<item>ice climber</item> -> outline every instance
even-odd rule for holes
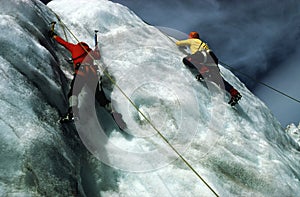
[[[74,72],[73,78],[71,82],[71,87],[68,94],[69,104],[68,112],[61,118],[61,122],[67,122],[79,118],[78,100],[78,96],[84,86],[87,85],[91,87],[95,86],[97,84],[95,91],[95,97],[98,103],[102,106],[110,110],[110,101],[106,98],[101,82],[100,87],[98,82],[97,67],[94,63],[94,59],[98,60],[101,56],[97,45],[93,51],[86,43],[82,42],[75,44],[70,43],[62,39],[62,38],[55,34],[53,30],[49,32],[50,37],[54,39],[71,53],[73,62]],[[76,86],[75,84],[76,79]]]
[[[191,54],[184,58],[183,59],[183,63],[187,66],[191,68],[198,68],[199,74],[195,77],[199,80],[206,80],[214,82],[219,86],[223,83],[227,92],[231,95],[230,101],[228,103],[233,106],[236,105],[241,98],[242,97],[240,93],[220,75],[220,70],[218,66],[218,59],[206,43],[201,40],[197,32],[190,32],[188,39],[175,42],[177,46],[189,46]]]

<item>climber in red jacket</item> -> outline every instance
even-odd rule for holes
[[[67,49],[71,53],[74,67],[75,71],[75,73],[84,76],[82,75],[86,75],[78,69],[78,65],[82,63],[84,60],[84,63],[88,64],[93,65],[93,60],[95,59],[97,60],[101,58],[98,46],[95,47],[95,50],[90,49],[88,45],[84,42],[79,42],[78,44],[74,44],[67,42],[60,37],[56,35],[53,35],[53,37],[56,41]],[[86,67],[88,69],[93,67]],[[94,73],[97,70],[93,70]],[[90,55],[87,54],[89,53]]]
[[[57,42],[63,46],[71,53],[73,62],[74,70],[74,75],[73,79],[71,83],[71,88],[68,95],[69,101],[69,106],[67,114],[61,118],[61,122],[65,122],[75,120],[73,119],[79,118],[78,115],[79,110],[78,107],[78,96],[82,89],[85,84],[92,86],[93,84],[97,84],[95,95],[96,99],[101,106],[108,108],[110,101],[106,97],[101,84],[99,88],[97,69],[97,65],[94,64],[94,60],[99,60],[101,56],[97,45],[93,51],[86,43],[82,42],[75,44],[70,43],[64,40],[53,32],[49,35],[54,38]],[[76,79],[76,86],[75,84]]]

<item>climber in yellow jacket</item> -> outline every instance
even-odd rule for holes
[[[175,42],[177,46],[189,46],[191,54],[184,58],[183,59],[183,63],[190,68],[194,68],[198,69],[199,73],[196,77],[199,80],[208,80],[214,82],[221,87],[221,83],[223,83],[226,91],[230,93],[231,97],[228,103],[233,106],[236,105],[241,98],[242,97],[240,93],[220,75],[220,71],[218,65],[218,59],[206,43],[201,40],[199,34],[196,32],[190,32],[188,39]]]
[[[188,39],[179,41],[176,42],[176,45],[181,46],[190,46],[190,48],[191,54],[195,54],[197,51],[204,50],[209,50],[209,48],[207,44],[201,40],[200,39],[199,34],[196,32],[191,32]]]

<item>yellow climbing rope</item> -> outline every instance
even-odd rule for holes
[[[164,142],[168,144],[171,148],[178,156],[187,166],[188,168],[192,170],[195,174],[211,191],[214,195],[218,197],[219,196],[216,192],[201,176],[192,166],[174,147],[167,139],[157,128],[142,111],[140,111],[138,107],[127,95],[116,82],[108,72],[104,69],[102,65],[98,65],[97,63],[97,66],[101,68],[102,73],[109,79],[122,94],[131,104],[143,117],[157,133],[164,141]],[[55,14],[58,19],[60,22],[60,24],[64,26],[64,30],[65,28],[79,44],[80,43],[81,46],[90,57],[94,60],[96,60],[94,58],[85,48],[80,42],[79,40],[67,26],[59,17],[57,14]]]

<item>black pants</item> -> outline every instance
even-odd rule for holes
[[[98,77],[96,74],[92,73],[88,74],[83,76],[75,74],[74,75],[73,79],[71,82],[71,86],[70,90],[68,94],[68,98],[69,98],[73,95],[78,97],[79,94],[84,86],[87,85],[90,89],[95,91],[95,99],[99,104],[100,106],[105,107],[105,105],[109,104],[110,102],[105,95],[104,90],[103,92],[102,82],[99,86]]]
[[[220,75],[220,71],[218,65],[218,60],[214,53],[211,51],[208,52],[204,51],[202,52],[197,52],[194,54],[188,56],[183,59],[183,62],[187,67],[192,68],[196,68],[199,72],[200,75],[205,79],[213,82],[220,86],[223,84],[226,91],[230,93],[230,90],[234,87],[229,83]]]

